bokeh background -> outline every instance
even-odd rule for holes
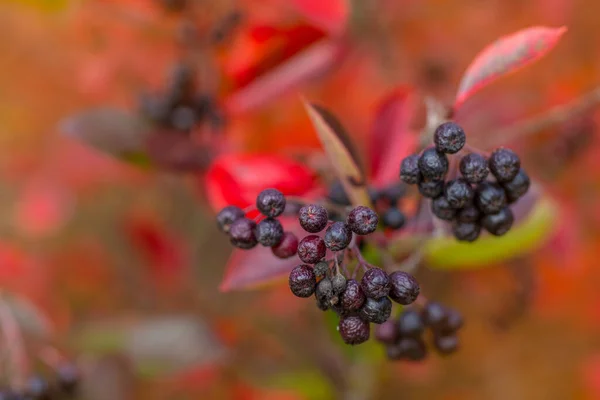
[[[257,152],[320,160],[321,148],[299,99],[299,93],[334,110],[358,143],[367,144],[375,112],[385,95],[408,86],[450,105],[461,75],[475,55],[494,39],[533,25],[569,27],[559,44],[543,60],[486,88],[460,110],[471,141],[486,143],[486,134],[558,105],[575,102],[600,84],[600,3],[592,0],[469,1],[383,0],[341,2],[348,13],[347,22],[323,34],[323,19],[315,18],[300,1],[195,1],[200,10],[192,19],[167,9],[157,0],[4,0],[0,5],[0,283],[3,301],[12,301],[24,324],[30,371],[45,371],[36,358],[41,347],[54,346],[80,365],[84,373],[80,394],[81,399],[544,399],[600,399],[600,246],[598,113],[594,107],[546,130],[500,143],[517,149],[530,173],[557,205],[550,238],[530,253],[473,269],[432,270],[423,265],[418,275],[429,295],[462,310],[467,321],[460,352],[448,358],[432,357],[422,364],[389,363],[375,344],[361,350],[340,347],[333,327],[312,304],[291,296],[285,282],[254,290],[219,291],[231,249],[213,222],[214,211],[207,200],[202,167],[192,173],[142,166],[99,152],[76,135],[65,135],[60,122],[91,107],[108,106],[136,112],[139,92],[164,85],[166,70],[195,47],[180,44],[183,19],[202,31],[237,9],[242,16],[231,37],[198,55],[210,60],[215,96],[228,100],[244,87],[248,66],[274,52],[274,59],[261,65],[267,71],[277,65],[290,44],[268,42],[273,32],[296,26],[313,27],[292,40],[297,52],[337,34],[344,37],[343,55],[327,62],[308,60],[309,74],[293,74],[307,65],[299,62],[274,80],[283,87],[265,85],[229,104],[225,128],[208,152]],[[280,84],[287,75],[291,85]]]

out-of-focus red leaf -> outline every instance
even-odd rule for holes
[[[455,101],[455,108],[459,107],[466,99],[482,88],[500,77],[517,70],[539,59],[555,46],[560,38],[567,31],[566,27],[555,28],[541,27],[531,27],[501,38],[484,49],[474,60],[467,69],[461,81]]]
[[[399,167],[403,158],[411,154],[415,149],[418,137],[412,130],[410,126],[410,120],[413,110],[412,88],[402,87],[394,91],[379,105],[371,132],[370,141],[370,160],[372,181],[375,186],[385,186],[399,179]]]
[[[228,205],[236,205],[240,207],[246,207],[255,203],[256,197],[261,190],[271,187],[278,189],[287,195],[296,196],[302,195],[315,187],[316,182],[314,173],[303,164],[290,159],[274,155],[260,154],[229,154],[217,158],[207,172],[204,178],[205,191],[210,204],[214,210],[219,210]]]
[[[316,25],[321,27],[331,34],[339,34],[343,32],[345,28],[349,13],[349,5],[347,0],[292,0],[289,3],[294,9],[306,17],[310,21]]]

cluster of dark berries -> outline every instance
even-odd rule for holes
[[[446,355],[455,352],[459,346],[457,332],[463,325],[462,315],[457,311],[446,307],[436,302],[428,302],[419,312],[411,307],[403,311],[396,320],[389,320],[376,327],[375,338],[386,346],[386,352],[389,360],[401,360],[418,361],[422,360],[427,356],[428,350],[424,335],[427,328],[431,331],[433,347],[439,354]]]
[[[528,191],[530,184],[530,179],[520,165],[520,159],[513,151],[503,148],[495,149],[488,158],[478,152],[471,152],[462,156],[460,160],[452,159],[454,154],[461,152],[466,142],[466,135],[462,128],[454,122],[446,122],[439,126],[434,133],[435,147],[428,148],[419,155],[408,156],[401,163],[400,176],[405,183],[417,185],[421,195],[431,199],[431,211],[437,218],[451,222],[453,234],[458,240],[472,242],[478,238],[482,227],[493,235],[500,236],[508,232],[512,226],[514,218],[510,206]],[[462,176],[457,178],[456,163]],[[490,172],[494,180],[487,180]],[[446,179],[450,169],[451,178]]]
[[[377,212],[381,217],[381,222],[383,227],[394,230],[402,229],[406,221],[406,217],[400,208],[400,201],[406,194],[406,185],[400,181],[382,189],[377,189],[373,187],[368,188],[369,197]],[[331,203],[342,206],[350,206],[351,202],[345,191],[340,181],[336,180],[330,185],[327,198]],[[329,217],[333,220],[344,220],[338,215],[334,214]]]
[[[217,131],[221,130],[224,120],[221,110],[213,97],[205,93],[198,93],[196,89],[195,70],[187,63],[178,63],[170,74],[166,87],[162,93],[144,94],[140,96],[140,109],[143,115],[151,121],[164,129],[188,133],[197,125],[206,122]]]
[[[258,221],[246,217],[245,211],[235,206],[227,206],[218,213],[217,222],[220,229],[225,233],[229,235],[232,245],[245,250],[252,249],[258,244],[271,248],[274,255],[280,258],[288,258],[295,255],[299,247],[298,239],[293,233],[284,231],[283,227],[277,217],[283,213],[286,207],[286,198],[279,190],[270,188],[260,192],[256,200],[256,208],[261,214]]]
[[[68,363],[64,363],[56,368],[55,373],[55,379],[51,381],[41,376],[37,375],[30,377],[25,383],[24,387],[19,390],[15,390],[8,388],[0,388],[0,400],[46,400],[59,399],[74,396],[80,379],[80,374],[79,370],[75,365]]]

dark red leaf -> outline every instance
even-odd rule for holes
[[[467,69],[460,83],[455,102],[455,108],[459,107],[466,99],[482,88],[500,77],[517,70],[539,59],[555,46],[562,35],[566,32],[566,28],[531,27],[501,38],[484,49],[474,60]]]
[[[260,154],[229,154],[217,158],[206,173],[204,180],[206,194],[210,203],[214,210],[219,210],[228,205],[236,205],[240,207],[246,207],[254,203],[259,192],[266,188],[272,187],[278,189],[287,195],[296,196],[303,195],[315,187],[316,182],[314,173],[305,165],[290,159],[274,155]]]
[[[403,158],[409,155],[414,151],[417,144],[418,135],[410,128],[410,119],[413,113],[413,104],[412,89],[407,87],[401,87],[389,95],[379,106],[375,116],[370,138],[370,159],[372,182],[375,186],[381,187],[393,183],[399,179],[399,166]]]
[[[331,34],[341,34],[345,29],[349,13],[349,5],[347,0],[293,0],[288,3],[300,13],[304,15],[307,19],[316,25],[321,27]]]

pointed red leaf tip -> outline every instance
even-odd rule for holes
[[[399,167],[402,159],[411,154],[416,148],[418,136],[410,129],[410,119],[414,110],[413,90],[409,87],[400,87],[384,98],[378,107],[370,134],[370,160],[372,183],[377,187],[382,187],[391,184],[399,179]]]
[[[295,10],[304,16],[312,23],[327,31],[330,34],[341,34],[345,29],[349,13],[349,5],[347,0],[291,0],[289,3]]]
[[[531,27],[501,38],[484,49],[468,67],[460,83],[454,107],[458,108],[468,98],[479,90],[500,77],[513,72],[539,59],[554,47],[563,34],[567,31],[566,27],[555,28],[541,27]]]
[[[265,188],[276,188],[288,196],[301,196],[316,186],[315,173],[302,163],[281,156],[262,154],[228,154],[216,158],[204,177],[205,190],[210,204],[215,211],[219,210],[228,205],[235,205],[243,208],[255,203],[257,194]]]

